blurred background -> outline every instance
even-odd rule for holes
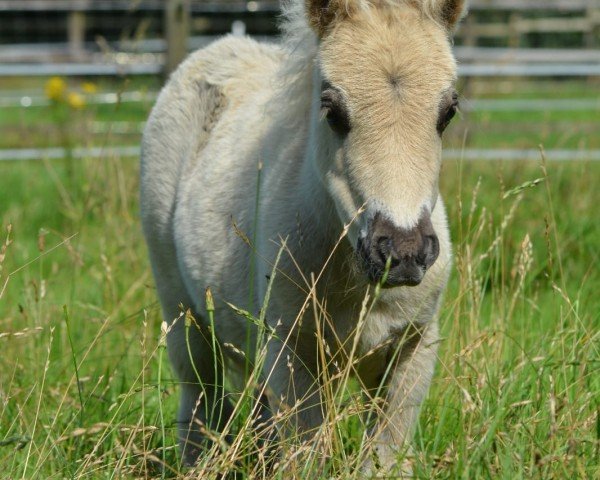
[[[276,43],[279,1],[272,0],[0,0],[0,118],[4,132],[0,141],[0,158],[28,158],[45,154],[14,149],[59,146],[65,139],[57,135],[58,144],[51,141],[52,122],[39,116],[40,108],[48,105],[58,93],[44,88],[49,78],[56,77],[53,88],[64,89],[64,100],[82,111],[84,105],[95,105],[79,118],[75,131],[69,133],[69,146],[89,146],[105,135],[111,119],[111,145],[136,146],[145,116],[165,77],[188,52],[207,44],[221,34],[248,35]],[[537,144],[545,144],[549,158],[598,158],[597,116],[599,107],[598,90],[600,71],[600,6],[597,0],[471,0],[469,14],[459,30],[455,43],[455,52],[460,65],[463,116],[459,127],[453,129],[447,144],[447,157],[537,158]],[[106,114],[117,99],[122,105],[117,118]],[[564,125],[567,118],[582,119],[578,125]],[[46,155],[59,155],[58,151],[48,151]]]
[[[165,79],[187,53],[225,34],[246,35],[277,43],[278,0],[0,0],[0,349],[0,463],[7,478],[64,478],[177,476],[175,418],[177,390],[159,340],[161,318],[138,218],[139,143],[145,120]],[[455,265],[441,315],[442,337],[439,367],[417,431],[417,478],[597,478],[600,455],[600,352],[600,280],[597,266],[600,261],[600,0],[470,0],[470,11],[457,33],[454,48],[459,64],[460,113],[445,133],[441,189],[446,200],[455,253]],[[360,424],[343,421],[345,447],[350,456],[360,438]]]

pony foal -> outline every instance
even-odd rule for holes
[[[209,286],[216,301],[214,333],[228,369],[243,375],[249,373],[236,349],[253,359],[260,330],[235,313],[225,302],[257,312],[266,294],[273,265],[284,241],[265,316],[270,331],[262,373],[271,411],[291,410],[289,421],[279,426],[280,435],[308,439],[319,429],[327,415],[323,392],[323,342],[331,355],[326,370],[345,363],[358,378],[367,396],[381,392],[385,399],[369,432],[373,456],[364,462],[364,471],[392,469],[405,442],[410,438],[434,369],[438,337],[437,312],[450,269],[451,253],[444,207],[438,191],[442,133],[457,110],[456,69],[449,39],[464,10],[463,0],[290,0],[285,8],[283,45],[259,44],[247,38],[227,37],[192,55],[175,72],[157,100],[143,135],[141,178],[142,221],[165,320],[170,324],[167,340],[171,363],[182,384],[178,419],[183,461],[193,465],[205,441],[202,428],[223,429],[233,409],[224,396],[221,367],[215,368],[216,353],[209,334],[204,291]],[[377,283],[383,287],[364,320],[360,321],[363,301]],[[181,308],[192,311],[197,324],[186,329]],[[317,313],[307,308],[307,297],[314,297]]]

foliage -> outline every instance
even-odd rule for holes
[[[179,467],[176,440],[177,387],[164,353],[164,331],[138,220],[138,159],[106,155],[103,159],[0,164],[0,208],[2,228],[0,254],[0,458],[3,478],[112,478],[129,477],[216,478],[218,472],[240,472],[240,477],[266,477],[264,453],[247,427],[253,394],[247,392],[232,432],[239,432],[231,448],[221,441],[193,472]],[[600,438],[600,316],[597,213],[600,164],[582,162],[547,164],[537,163],[446,162],[440,182],[448,208],[455,253],[455,267],[441,313],[442,340],[437,374],[421,415],[414,454],[409,457],[418,478],[595,478],[599,472]],[[366,408],[350,382],[322,434],[318,450],[307,445],[302,458],[284,443],[285,455],[273,467],[273,478],[358,478],[353,467],[362,453],[364,425],[356,414]],[[101,146],[116,141],[107,133]],[[315,454],[329,449],[328,459]]]

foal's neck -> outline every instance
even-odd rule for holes
[[[320,158],[332,151],[321,134],[321,113],[320,102],[322,78],[319,67],[315,65],[312,69],[312,79],[310,91],[310,97],[305,100],[309,106],[306,129],[306,142],[302,162],[302,188],[311,193],[305,196],[307,208],[316,209],[315,213],[317,218],[327,222],[339,222],[333,202],[325,184],[323,166],[333,159]]]

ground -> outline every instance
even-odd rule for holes
[[[417,478],[592,478],[599,474],[600,436],[600,351],[599,202],[600,161],[544,162],[541,151],[538,161],[493,162],[448,160],[444,165],[440,183],[448,208],[456,261],[441,313],[442,342],[433,386],[422,411],[412,461]],[[160,342],[160,315],[138,217],[138,159],[109,154],[99,158],[0,162],[0,283],[0,461],[3,478],[102,478],[128,476],[178,476],[175,418],[177,389]],[[463,84],[463,106],[475,99],[589,99],[589,106],[573,111],[491,111],[466,112],[451,125],[444,143],[451,148],[497,148],[600,149],[600,119],[596,83],[589,81],[485,81]],[[133,145],[139,143],[139,130],[152,104],[151,95],[145,102],[104,105],[69,105],[67,100],[42,107],[0,107],[0,149],[10,148]],[[323,464],[312,458],[303,466],[277,465],[274,478],[289,478],[292,466],[300,478],[352,478],[352,461],[360,449],[362,425],[351,413],[356,394],[349,388],[334,433],[337,452]],[[95,82],[99,91],[157,90],[157,79]],[[225,454],[209,468],[251,472],[256,456],[241,448],[235,464]],[[10,93],[17,88],[44,95],[44,80],[2,81],[0,90]],[[66,88],[88,97],[79,81],[70,81]]]

